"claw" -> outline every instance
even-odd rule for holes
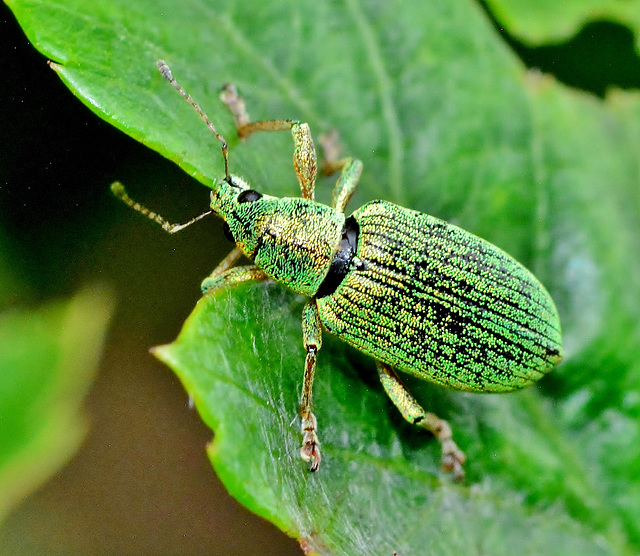
[[[317,421],[315,415],[309,412],[308,416],[303,416],[301,429],[303,434],[302,446],[300,451],[301,457],[304,461],[310,462],[309,471],[314,472],[318,470],[321,460],[320,448],[319,447],[320,443],[316,434],[317,426]]]
[[[456,482],[463,482],[465,474],[463,467],[462,467],[467,458],[465,454],[461,451],[451,437],[451,432],[447,424],[446,428],[443,432],[445,433],[439,438],[442,448],[442,460],[441,467],[446,472],[452,472]],[[450,433],[446,437],[446,430]]]

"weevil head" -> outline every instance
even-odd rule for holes
[[[229,177],[219,182],[211,194],[211,209],[225,220],[227,235],[231,235],[233,240],[249,258],[253,259],[257,248],[259,240],[277,207],[279,199],[275,197],[264,195],[250,188],[249,184],[238,176],[230,175]]]
[[[345,216],[329,207],[304,198],[279,198],[262,194],[254,190],[241,178],[231,175],[216,186],[211,195],[211,208],[224,219],[228,228],[227,233],[246,255],[271,278],[304,295],[315,295],[329,270],[332,261],[340,242]]]

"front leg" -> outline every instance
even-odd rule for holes
[[[322,334],[321,323],[315,299],[312,299],[304,306],[302,320],[303,340],[306,353],[303,389],[300,406],[301,426],[303,437],[302,446],[300,451],[302,459],[310,463],[309,470],[313,472],[318,469],[321,461],[320,444],[317,435],[317,420],[312,411],[312,390],[318,352],[322,344]]]
[[[248,281],[259,281],[268,279],[265,273],[260,269],[254,265],[231,268],[242,255],[241,249],[236,246],[227,256],[201,284],[202,293],[206,294],[212,291],[229,286]]]
[[[301,418],[301,428],[303,436],[302,445],[300,452],[302,459],[310,463],[309,470],[316,471],[319,467],[321,459],[320,448],[320,443],[317,436],[317,420],[312,411],[312,392],[317,358],[317,354],[322,344],[322,335],[321,324],[315,299],[311,299],[303,308],[302,323],[303,339],[306,355],[302,394],[299,411]],[[264,272],[254,265],[232,268],[228,268],[240,257],[234,249],[202,283],[201,287],[204,294],[215,290],[247,281],[263,280],[268,278]]]
[[[293,163],[301,190],[302,198],[313,200],[317,175],[317,156],[308,123],[287,119],[273,120],[251,121],[243,99],[238,93],[236,87],[231,84],[226,84],[221,94],[222,101],[226,104],[233,115],[239,137],[243,139],[256,132],[266,132],[290,130],[294,143]]]

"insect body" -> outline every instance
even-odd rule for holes
[[[199,107],[175,81],[167,65],[161,61],[157,63],[162,74],[191,103],[222,143],[226,174],[211,193],[211,210],[223,218],[236,247],[201,285],[204,292],[246,281],[272,279],[310,298],[303,311],[302,326],[306,359],[300,410],[303,438],[301,454],[315,472],[321,460],[316,419],[312,411],[312,390],[317,354],[322,342],[322,327],[374,358],[384,388],[405,419],[432,432],[442,445],[443,468],[462,479],[465,456],[453,441],[449,424],[423,409],[402,384],[394,369],[456,389],[475,392],[502,392],[520,389],[538,380],[563,358],[558,313],[547,291],[528,270],[493,244],[442,220],[383,201],[371,201],[346,218],[343,212],[357,185],[362,166],[358,160],[329,158],[324,165],[328,172],[342,171],[334,190],[332,207],[313,201],[317,167],[315,151],[307,124],[288,120],[250,122],[244,103],[232,86],[227,86],[222,98],[233,112],[240,138],[258,131],[291,130],[295,142],[294,164],[302,193],[302,198],[277,198],[254,191],[244,180],[228,173],[227,144]],[[114,193],[131,206],[161,224],[169,232],[177,231],[186,225],[173,225],[131,200],[120,184],[113,184]],[[254,262],[253,266],[232,267],[242,254]]]
[[[449,387],[474,392],[500,392],[516,390],[537,381],[560,359],[561,347],[557,312],[548,294],[530,272],[494,245],[442,220],[383,201],[373,201],[358,209],[351,218],[350,226],[358,232],[355,256],[365,263],[366,269],[351,268],[331,295],[317,297],[320,319],[327,329],[361,350],[398,369]]]

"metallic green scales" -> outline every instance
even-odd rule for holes
[[[315,472],[322,462],[317,420],[313,410],[313,386],[319,350],[322,346],[322,326],[375,359],[381,386],[406,420],[433,433],[441,446],[441,467],[462,481],[466,456],[453,440],[450,424],[423,408],[404,386],[394,368],[455,389],[477,392],[502,392],[520,389],[539,379],[563,359],[558,313],[547,291],[528,270],[493,244],[436,218],[383,201],[370,202],[346,219],[344,212],[361,176],[362,162],[352,158],[340,158],[335,137],[325,136],[323,170],[326,174],[340,172],[329,207],[314,200],[318,163],[308,123],[287,120],[250,121],[244,102],[233,85],[226,85],[221,96],[233,115],[240,140],[258,132],[290,130],[294,143],[294,166],[302,198],[277,198],[258,192],[245,181],[229,172],[228,145],[202,110],[175,80],[165,62],[157,61],[160,72],[193,107],[222,144],[225,177],[212,185],[211,210],[225,220],[227,236],[236,246],[202,283],[203,294],[249,281],[271,279],[309,298],[302,312],[302,337],[305,359],[300,406],[301,456]],[[111,189],[125,203],[173,233],[202,218],[206,213],[184,224],[173,224],[131,199],[117,182]],[[251,261],[250,265],[234,266],[243,255]]]
[[[549,294],[527,269],[494,245],[457,227],[433,217],[383,201],[376,201],[366,205],[354,213],[359,229],[357,256],[366,263],[367,270],[351,270],[333,295],[316,300],[321,319],[327,329],[357,348],[398,369],[444,385],[467,391],[508,391],[522,388],[536,381],[560,361],[562,353],[559,317]]]
[[[303,295],[310,296],[315,294],[328,271],[339,242],[345,217],[330,207],[303,198],[280,198],[260,194],[259,202],[249,202],[245,199],[237,200],[239,190],[249,190],[248,184],[235,175],[232,184],[222,180],[211,196],[211,208],[225,219],[232,236],[245,255],[251,259],[270,278]]]

